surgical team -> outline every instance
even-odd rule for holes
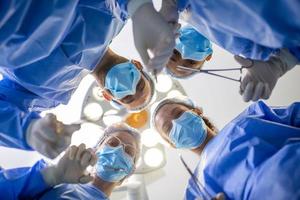
[[[51,0],[15,1],[0,0],[0,73],[4,76],[0,83],[0,146],[35,151],[51,159],[63,154],[56,165],[51,165],[40,159],[33,167],[10,169],[0,169],[0,199],[109,199],[112,191],[134,172],[140,152],[140,133],[124,123],[119,123],[108,126],[94,148],[88,148],[83,144],[76,146],[70,146],[72,134],[81,128],[79,124],[65,124],[56,119],[55,115],[51,114],[41,117],[41,112],[69,102],[72,95],[85,75],[92,73],[102,91],[103,97],[115,107],[125,109],[130,112],[138,112],[148,107],[155,92],[155,77],[161,72],[177,79],[184,79],[204,73],[239,82],[242,100],[254,102],[219,131],[210,119],[214,116],[206,116],[205,109],[197,105],[190,98],[182,96],[164,99],[158,103],[152,113],[151,125],[172,148],[181,149],[195,153],[200,159],[183,197],[188,200],[205,199],[300,199],[300,103],[296,102],[287,107],[271,107],[259,99],[269,99],[279,78],[300,63],[300,2],[296,0],[259,1],[249,0],[238,1],[186,0],[162,0],[160,11],[155,9],[151,0],[89,0],[55,1]],[[204,64],[214,59],[212,43],[216,44],[232,54],[241,67],[237,69],[223,69],[221,70],[245,70],[246,74],[239,80],[218,74],[216,69],[203,69]],[[122,29],[131,18],[134,44],[142,60],[138,61],[119,55],[108,47]],[[86,170],[91,165],[94,173],[89,175]],[[179,18],[187,23],[184,27],[178,22]]]

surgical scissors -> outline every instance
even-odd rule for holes
[[[251,68],[251,66],[249,67],[242,66],[237,68],[218,69],[207,69],[209,70],[203,69],[196,69],[182,66],[178,66],[176,67],[182,70],[185,70],[200,73],[204,73],[212,75],[226,79],[234,81],[241,83],[242,77],[242,70],[246,68]],[[240,71],[240,78],[238,79],[236,79],[222,75],[213,72],[221,72],[223,71]]]
[[[192,178],[193,181],[197,187],[198,187],[199,191],[203,193],[204,200],[208,199],[209,200],[214,199],[205,188],[201,183],[199,180],[194,174],[188,166],[184,159],[183,159],[182,155],[179,155],[181,161],[188,172]]]

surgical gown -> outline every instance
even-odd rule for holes
[[[1,199],[11,200],[24,199],[39,199],[43,200],[64,199],[68,200],[79,199],[84,200],[88,199],[92,199],[107,200],[108,199],[102,191],[95,187],[91,184],[62,184],[52,187],[47,186],[40,172],[47,164],[42,160],[35,164],[31,169],[27,167],[7,170],[0,170],[0,189]]]
[[[300,1],[296,0],[292,0],[288,1],[284,0],[272,0],[256,1],[250,0],[236,1],[218,0],[220,1],[204,0],[178,0],[178,10],[183,12],[183,19],[196,28],[201,33],[216,44],[236,55],[242,55],[248,58],[260,60],[267,60],[273,53],[277,52],[279,48],[288,48],[292,54],[300,60]]]
[[[224,192],[227,198],[239,200],[246,199],[265,199],[280,200],[293,199],[295,200],[300,198],[300,170],[299,166],[300,162],[300,103],[295,103],[286,108],[280,107],[271,108],[261,101],[253,104],[227,125],[208,143],[200,157],[200,161],[194,173],[199,180],[211,196],[215,195],[219,192]],[[186,191],[185,198],[189,200],[195,199],[198,197],[203,198],[204,192],[198,188],[193,179],[190,179],[188,187]]]
[[[24,139],[24,133],[31,119],[39,117],[38,112],[57,106],[62,103],[66,104],[84,76],[95,68],[96,64],[101,60],[113,38],[118,34],[126,22],[128,15],[126,9],[126,0],[86,0],[56,1],[40,0],[36,1],[18,0],[0,0],[0,72],[4,77],[0,84],[0,145],[25,149],[30,149]]]

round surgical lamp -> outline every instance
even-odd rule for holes
[[[150,127],[150,119],[151,117],[150,108],[162,99],[166,97],[173,97],[183,95],[185,95],[185,91],[178,81],[170,78],[170,77],[164,74],[160,74],[157,78],[157,83],[155,83],[156,92],[149,106],[145,109],[136,113],[129,113],[124,109],[119,110],[112,107],[110,103],[106,101],[102,95],[101,88],[97,84],[95,80],[87,90],[82,106],[81,113],[81,120],[94,124],[104,129],[105,127],[117,122],[124,122],[141,132],[142,144],[141,157],[139,160],[135,174],[144,174],[162,168],[166,163],[166,159],[163,141],[157,132]]]
[[[163,168],[166,163],[165,147],[164,142],[158,133],[150,127],[151,107],[164,98],[178,96],[186,94],[183,88],[177,80],[171,78],[167,75],[161,74],[157,76],[157,81],[155,84],[155,94],[149,106],[145,109],[136,113],[129,113],[124,109],[116,109],[107,101],[106,101],[102,95],[101,89],[94,80],[87,91],[82,104],[81,115],[81,120],[89,123],[93,123],[103,129],[112,124],[118,122],[125,122],[130,126],[139,130],[141,134],[142,143],[141,156],[138,162],[135,174],[144,174]]]

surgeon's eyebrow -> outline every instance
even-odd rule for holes
[[[182,113],[184,112],[181,108],[177,107],[175,108],[171,111],[171,115],[173,119],[175,119],[179,118]]]
[[[169,133],[172,127],[172,123],[170,122],[165,122],[162,126],[162,131],[167,135],[169,135]]]

